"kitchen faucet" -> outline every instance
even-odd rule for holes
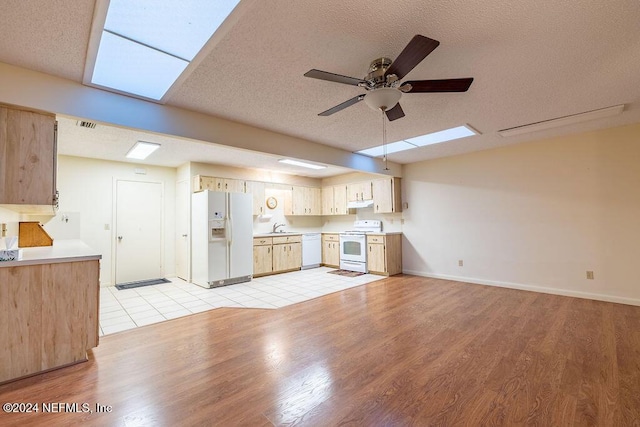
[[[284,223],[282,224],[274,223],[272,231],[274,233],[276,233],[278,228],[286,225]]]

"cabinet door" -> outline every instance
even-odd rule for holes
[[[368,244],[367,265],[369,271],[380,272],[386,272],[385,253],[385,248],[384,244]]]
[[[265,182],[252,181],[247,183],[248,192],[252,193],[253,201],[253,215],[261,215],[265,213],[266,209],[265,200],[266,200],[265,191]]]
[[[349,183],[347,186],[347,194],[348,200],[349,202],[362,200],[362,186],[360,182],[355,182],[357,183]]]
[[[264,246],[253,246],[253,274],[256,275],[262,274],[269,273],[273,271],[273,261],[272,246],[268,245]]]
[[[389,213],[393,212],[393,197],[392,178],[386,178],[384,179],[378,179],[373,181],[373,196],[374,204],[373,208],[375,213]]]
[[[334,192],[333,190],[334,198],[334,214],[339,215],[343,215],[348,214],[347,203],[347,185],[340,185],[338,186],[334,186]]]
[[[322,187],[322,204],[321,211],[322,215],[335,215],[334,208],[334,187]]]
[[[286,245],[288,248],[288,269],[297,269],[301,268],[302,260],[302,256],[301,243],[293,243]]]
[[[331,244],[334,242],[328,241],[323,241],[322,244],[322,263],[325,264],[332,264],[329,262],[331,258]]]
[[[306,187],[302,187],[294,186],[292,189],[292,215],[304,215],[306,214],[305,210],[307,201],[306,191]]]
[[[338,267],[340,263],[339,258],[340,260],[340,255],[339,242],[328,242],[330,243],[328,256],[328,260],[327,264]]]
[[[0,107],[0,204],[53,205],[56,191],[55,185],[56,165],[55,116],[4,107]]]
[[[321,189],[319,188],[307,188],[307,196],[308,204],[307,209],[308,207],[307,215],[321,215],[321,210],[322,204]]]
[[[372,187],[372,181],[366,181],[361,183],[361,191],[362,193],[361,200],[372,200],[373,196]]]
[[[280,244],[278,245],[273,245],[273,272],[283,271],[288,269],[288,252],[289,244]]]

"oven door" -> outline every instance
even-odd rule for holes
[[[366,235],[340,235],[340,260],[345,261],[357,262],[362,263],[366,263]]]

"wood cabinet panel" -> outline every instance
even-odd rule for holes
[[[401,201],[400,178],[385,178],[372,181],[373,203],[374,201],[374,212],[379,213],[386,213],[401,212]]]
[[[375,244],[371,243],[373,244],[368,244],[367,263],[368,270],[372,272],[377,272],[382,273],[386,272],[385,248],[385,244]]]
[[[328,187],[322,187],[322,201],[321,214],[326,216],[331,215],[335,215],[334,208],[334,189],[333,185]]]
[[[402,273],[402,247],[401,243],[402,239],[402,234],[390,234],[382,236],[377,236],[367,235],[367,266],[369,271],[374,274],[391,275]]]
[[[273,271],[273,261],[272,244],[267,244],[269,245],[255,246],[253,248],[253,275],[255,276],[268,274]]]
[[[321,197],[321,188],[293,186],[292,189],[292,215],[320,215],[321,213],[322,202]]]
[[[86,351],[98,345],[99,276],[99,260],[0,268],[0,334],[5,342],[0,347],[0,383],[24,376],[86,360]]]
[[[340,253],[339,246],[339,241],[323,239],[322,248],[322,263],[325,265],[338,268],[339,264]]]
[[[334,211],[336,215],[345,215],[349,213],[347,207],[347,185],[338,185],[334,187]]]
[[[267,209],[266,205],[265,184],[264,182],[254,181],[248,181],[247,184],[247,192],[252,194],[253,200],[253,215],[261,215],[265,214]]]
[[[0,204],[17,205],[53,205],[56,201],[56,158],[55,115],[40,113],[0,106]]]
[[[372,195],[372,181],[361,181],[347,184],[347,191],[348,201],[356,201],[371,200],[373,196]]]

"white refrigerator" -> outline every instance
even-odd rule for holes
[[[237,193],[214,192],[208,190],[192,194],[192,249],[191,254],[192,282],[202,287],[209,288],[250,281],[253,273],[253,228],[252,207],[253,199],[251,194]]]

